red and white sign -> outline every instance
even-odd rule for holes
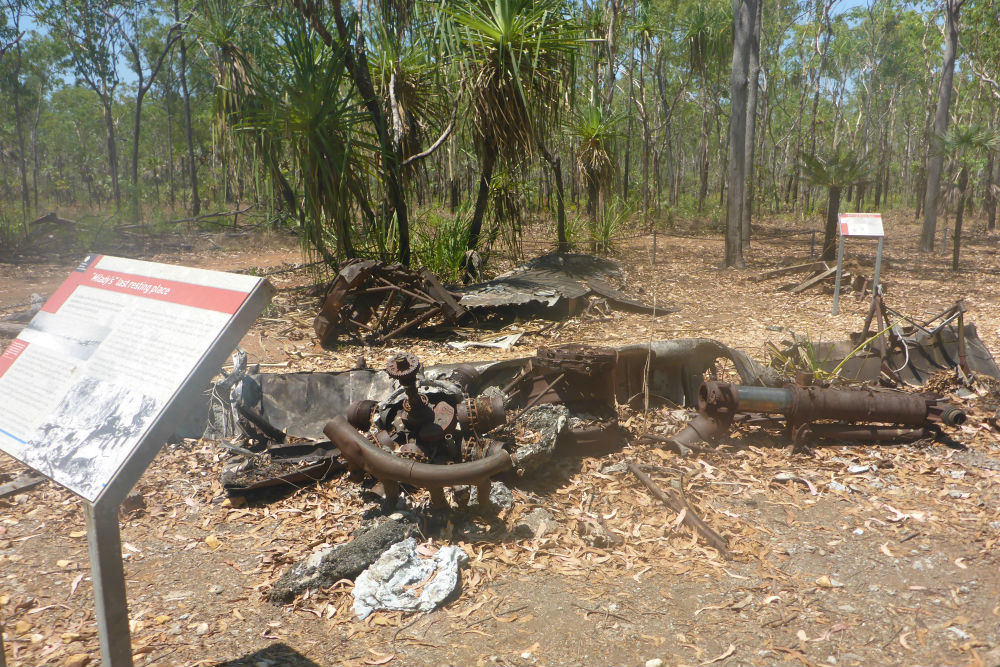
[[[881,213],[839,213],[839,221],[840,235],[845,236],[870,237],[884,237],[884,232]]]
[[[0,356],[0,449],[93,503],[127,460],[191,374],[263,279],[255,277],[99,255],[88,255]]]

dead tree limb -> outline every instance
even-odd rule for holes
[[[683,499],[668,495],[659,488],[652,479],[640,470],[637,465],[630,461],[626,465],[633,474],[647,489],[657,499],[679,514],[684,513],[683,523],[700,535],[727,560],[731,560],[727,540],[709,526],[699,517],[695,514]]]

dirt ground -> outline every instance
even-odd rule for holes
[[[419,615],[377,612],[362,622],[353,617],[350,580],[278,608],[265,600],[268,589],[287,567],[321,546],[346,542],[377,506],[345,477],[305,487],[276,499],[246,504],[226,498],[218,479],[227,453],[214,442],[190,440],[166,446],[137,485],[146,503],[122,516],[122,537],[136,665],[640,665],[659,657],[665,664],[1000,665],[1000,438],[997,385],[981,383],[978,397],[962,402],[971,419],[948,433],[961,447],[928,441],[904,446],[827,447],[802,456],[770,439],[749,435],[742,449],[687,459],[638,443],[601,458],[563,455],[541,479],[525,480],[514,490],[516,505],[494,517],[459,512],[425,546],[458,545],[469,554],[460,597],[435,612]],[[280,289],[274,303],[242,341],[252,360],[270,370],[347,370],[361,354],[375,367],[400,350],[413,350],[426,363],[532,355],[538,346],[578,342],[614,345],[675,338],[712,337],[765,362],[765,343],[788,339],[787,329],[816,342],[838,340],[861,327],[868,303],[846,296],[837,317],[830,314],[832,294],[822,287],[794,295],[776,290],[788,280],[754,281],[762,271],[809,258],[810,237],[770,224],[761,229],[744,270],[721,270],[721,236],[659,235],[654,265],[651,237],[630,240],[613,254],[626,268],[632,293],[678,311],[658,318],[612,311],[608,316],[573,318],[555,325],[533,320],[510,325],[526,333],[511,352],[475,349],[460,353],[444,345],[447,340],[496,334],[464,329],[396,341],[385,348],[320,348],[310,326],[319,298],[293,239],[283,234],[190,235],[164,248],[131,248],[129,256],[211,268],[263,272]],[[83,516],[78,498],[50,483],[0,503],[0,610],[8,665],[95,664],[99,661]],[[915,253],[919,229],[906,216],[888,214],[884,279],[889,305],[911,315],[936,314],[961,297],[981,337],[994,355],[1000,350],[999,235],[976,231],[963,248],[962,271],[950,272],[950,255]],[[726,561],[684,527],[629,474],[612,465],[627,459],[652,466],[659,485],[680,484],[694,511],[729,540],[733,558]],[[0,265],[0,315],[16,310],[35,292],[47,297],[80,257],[42,255],[22,263]],[[537,538],[523,539],[510,531],[519,518],[540,506],[552,514],[559,526]],[[591,548],[576,531],[584,520],[599,520],[625,541],[618,548]],[[681,423],[675,410],[651,414],[653,429],[671,434]],[[848,255],[870,263],[875,244],[857,240],[848,246]],[[0,455],[0,475],[7,479],[23,471],[23,465]],[[634,415],[625,425],[637,432],[642,417]]]

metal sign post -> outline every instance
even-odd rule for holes
[[[122,558],[118,513],[118,506],[107,508],[85,503],[85,510],[94,595],[102,664],[106,666],[120,666],[129,667],[133,666],[127,599]]]
[[[839,218],[839,239],[835,286],[832,314],[837,315],[839,311],[839,303],[845,244],[845,238],[849,236],[863,238],[877,238],[878,242],[872,289],[873,297],[878,293],[878,289],[884,244],[884,231],[881,214],[877,213],[840,213]]]
[[[269,301],[274,291],[266,279],[99,255],[90,255],[82,262],[0,357],[0,449],[81,497],[84,503],[102,662],[106,667],[129,667],[133,664],[118,514],[120,504],[175,429],[203,398],[202,391]]]

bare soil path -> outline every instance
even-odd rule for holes
[[[983,396],[964,403],[972,418],[951,434],[965,449],[930,442],[898,447],[853,446],[818,449],[813,456],[797,455],[776,443],[750,436],[739,453],[687,459],[637,444],[602,458],[566,456],[553,464],[543,480],[524,480],[515,490],[516,506],[494,518],[459,513],[429,547],[458,543],[471,556],[459,598],[427,615],[376,612],[363,623],[352,617],[349,581],[279,608],[264,600],[269,586],[288,566],[320,546],[347,541],[375,505],[342,477],[248,506],[225,498],[218,480],[226,453],[213,442],[189,441],[166,446],[137,486],[146,503],[123,516],[123,538],[136,664],[244,665],[641,664],[653,658],[684,665],[1000,664],[1000,438],[995,417],[1000,394],[986,386]],[[427,363],[532,354],[537,346],[577,342],[617,344],[690,337],[716,338],[763,361],[765,342],[785,339],[789,329],[816,341],[837,340],[860,328],[868,303],[847,296],[837,317],[830,315],[831,293],[821,288],[794,295],[775,290],[783,281],[755,282],[760,271],[809,257],[809,234],[789,235],[775,224],[762,228],[745,271],[719,270],[723,242],[716,236],[660,236],[655,266],[648,238],[617,249],[634,293],[681,310],[659,318],[613,312],[605,317],[573,318],[551,328],[534,321],[515,324],[527,333],[511,352],[454,351],[443,344],[466,331],[400,340],[382,349],[346,346],[326,351],[315,343],[310,324],[318,302],[313,273],[286,270],[303,262],[293,239],[283,236],[216,237],[189,251],[141,254],[145,258],[211,268],[269,273],[280,294],[242,343],[253,359],[276,371],[346,369],[362,354],[375,367],[400,348],[414,351]],[[82,510],[73,495],[48,483],[0,504],[0,608],[9,665],[97,664],[98,654]],[[963,271],[950,272],[946,256],[915,253],[918,229],[901,216],[889,216],[885,278],[889,305],[913,315],[939,312],[961,297],[989,350],[1000,353],[999,237],[978,234],[963,249]],[[628,474],[611,467],[626,458],[655,466],[658,484],[678,483],[699,515],[730,540],[734,559],[728,562],[689,533]],[[66,257],[45,263],[0,265],[0,314],[56,287],[80,257]],[[553,515],[559,528],[531,540],[509,532],[520,517],[541,506]],[[621,547],[590,547],[577,531],[585,519],[599,519],[625,540]],[[670,433],[678,424],[670,409],[652,415],[654,427]],[[0,456],[0,475],[10,477],[24,468]],[[848,252],[868,262],[875,247],[859,243]],[[786,472],[810,483],[774,480]]]

